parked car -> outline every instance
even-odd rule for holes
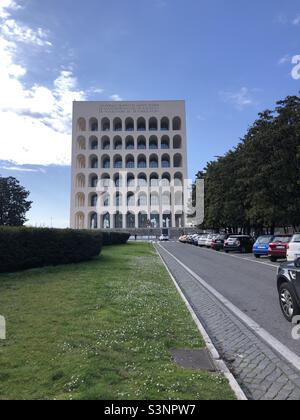
[[[169,236],[165,234],[164,234],[159,237],[159,241],[166,241],[164,242],[169,241]]]
[[[287,249],[287,260],[290,261],[294,261],[299,258],[300,258],[300,234],[298,233],[296,234],[294,234],[289,243]]]
[[[280,306],[284,316],[289,322],[292,322],[294,317],[300,315],[300,261],[299,257],[296,261],[290,262],[286,262],[281,265],[278,271],[277,278],[277,290],[278,288]]]
[[[275,235],[265,235],[258,237],[258,238],[253,246],[253,250],[252,251],[254,255],[256,258],[260,258],[262,256],[268,256],[269,254],[269,247],[270,243],[272,243],[274,236]]]
[[[253,247],[253,240],[251,236],[247,235],[230,235],[228,239],[225,240],[224,245],[224,249],[226,253],[233,252],[237,252],[244,253],[251,252]]]
[[[209,234],[207,237],[205,246],[208,248],[211,248],[212,242],[216,237],[218,235],[214,234]]]
[[[228,234],[218,234],[213,240],[211,246],[211,248],[217,251],[219,251],[223,249],[224,247],[224,241],[228,239],[230,235]]]
[[[206,242],[208,234],[204,234],[200,236],[198,242],[198,246],[200,247],[204,247],[206,246]]]
[[[192,240],[193,238],[193,245],[198,246],[198,243],[200,235],[198,234],[194,234]]]
[[[271,243],[269,245],[269,257],[272,262],[276,262],[279,259],[286,259],[287,257],[287,251],[288,245],[291,239],[291,235],[278,235],[273,238]]]
[[[186,243],[187,239],[187,235],[183,235],[179,238],[179,242],[184,243]]]
[[[187,238],[186,243],[188,244],[192,244],[193,242],[193,240],[192,235],[187,235]]]

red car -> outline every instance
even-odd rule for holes
[[[278,236],[274,236],[273,240],[269,245],[269,257],[272,262],[276,262],[279,259],[286,259],[287,257],[287,253],[288,245],[292,237],[291,235],[276,235]]]

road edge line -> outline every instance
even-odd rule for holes
[[[192,307],[171,272],[159,251],[155,245],[154,247],[157,253],[168,273],[172,280],[179,294],[184,302],[192,317],[199,331],[202,336],[208,350],[215,364],[217,369],[227,378],[230,386],[236,397],[240,401],[247,401],[248,399],[242,389],[233,375],[230,371],[225,362],[220,356],[218,351],[214,345],[205,328],[200,321]],[[156,244],[163,249],[160,244]]]

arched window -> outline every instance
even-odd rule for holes
[[[150,179],[150,186],[155,188],[158,187],[159,187],[159,176],[156,174],[151,174]]]
[[[116,169],[120,169],[124,166],[123,165],[122,157],[118,155],[114,157],[114,168]]]
[[[104,131],[105,132],[110,131],[110,120],[107,118],[103,118],[101,124],[102,131]]]
[[[94,155],[90,157],[90,168],[93,169],[97,169],[98,167],[98,157]]]
[[[167,212],[163,214],[163,228],[171,228],[172,226],[172,214],[169,212]]]
[[[180,131],[181,129],[181,121],[180,117],[176,117],[174,118],[173,119],[173,131]]]
[[[118,211],[115,215],[115,228],[118,229],[122,229],[123,227],[123,215]]]
[[[134,193],[128,193],[127,196],[127,207],[135,207],[135,198]]]
[[[181,149],[182,147],[182,140],[181,136],[177,135],[175,137],[174,135],[173,142],[173,148],[176,149]]]
[[[179,212],[177,214],[176,212],[175,219],[176,227],[178,228],[182,228],[184,225],[184,217],[183,213]]]
[[[162,194],[162,205],[165,206],[171,206],[171,194],[168,192],[166,192]]]
[[[183,187],[183,175],[180,173],[176,173],[174,176],[174,186],[177,187]]]
[[[175,194],[175,199],[174,197],[175,202],[175,206],[183,206],[183,192],[179,191],[178,190]]]
[[[147,148],[146,143],[146,138],[144,136],[140,136],[137,141],[137,147],[139,150],[143,150]]]
[[[145,187],[147,187],[147,178],[146,174],[139,174],[138,177],[138,186],[142,188]]]
[[[85,207],[85,197],[84,193],[78,193],[77,195],[76,193],[75,204],[76,208],[80,208]]]
[[[177,168],[178,168],[182,167],[182,155],[180,154],[176,154],[174,157],[174,167]]]
[[[89,219],[89,228],[92,229],[97,229],[98,227],[98,217],[97,213],[94,212],[90,214]]]
[[[161,119],[161,131],[169,131],[170,127],[170,123],[168,118],[166,117],[165,117]]]
[[[126,157],[126,168],[129,169],[133,169],[135,167],[135,163],[134,156],[130,155],[129,155],[127,156]]]
[[[146,207],[147,205],[147,195],[145,193],[141,193],[138,198],[138,207]]]
[[[150,168],[153,168],[154,169],[159,167],[158,156],[156,155],[151,155],[150,158]]]
[[[138,158],[138,167],[139,169],[143,169],[147,168],[147,161],[145,156],[144,155],[140,155]]]
[[[109,213],[105,213],[102,217],[102,228],[105,229],[110,229],[111,225],[110,224],[110,215]]]
[[[161,140],[161,148],[164,149],[170,149],[170,140],[168,136],[163,136]]]
[[[110,196],[109,194],[105,194],[103,197],[103,207],[109,207],[110,205]]]
[[[131,229],[135,228],[135,215],[133,213],[129,212],[128,212],[126,216],[126,228]]]
[[[155,229],[159,228],[160,226],[160,222],[159,213],[153,211],[150,216],[151,227]]]
[[[77,150],[86,150],[86,142],[85,137],[81,136],[79,138],[78,136],[77,143]]]
[[[162,158],[162,168],[170,168],[170,159],[169,155],[163,155]]]
[[[166,173],[165,172],[162,176],[161,182],[161,186],[164,187],[170,187],[171,183],[171,178],[170,174]]]
[[[98,184],[98,176],[95,174],[91,174],[89,177],[89,187],[93,188],[97,188]]]
[[[141,117],[139,119],[138,117],[137,124],[137,131],[146,131],[146,122],[145,118]]]
[[[85,188],[85,175],[83,174],[78,174],[76,178],[76,187],[79,188]]]
[[[86,120],[83,118],[79,118],[77,122],[77,130],[80,132],[85,132],[86,130]]]
[[[98,131],[98,120],[95,118],[91,118],[89,121],[89,130],[93,132],[94,132]]]
[[[122,150],[122,138],[118,136],[117,135],[114,139],[114,150]]]
[[[115,118],[113,122],[113,130],[117,132],[123,131],[122,130],[122,120],[119,118]]]
[[[97,150],[98,148],[98,141],[97,137],[93,136],[89,138],[91,139],[89,141],[90,149],[91,150]]]
[[[155,136],[151,136],[149,140],[149,148],[152,150],[154,150],[158,149],[158,138]]]
[[[101,184],[102,188],[109,188],[110,186],[110,175],[108,174],[102,174],[101,179]]]
[[[102,142],[102,150],[110,150],[110,138],[107,136],[103,136],[105,137],[102,137],[101,144]]]
[[[128,174],[127,177],[127,188],[135,188],[135,178],[133,174]]]
[[[78,230],[84,229],[85,225],[85,218],[84,213],[80,212],[75,214],[75,229],[80,229]]]
[[[150,117],[149,124],[149,130],[152,131],[157,131],[158,129],[158,122],[157,118],[153,117],[151,119]]]
[[[106,155],[102,157],[102,168],[105,169],[110,169],[110,157]]]
[[[134,120],[131,118],[127,118],[125,121],[125,130],[128,131],[134,131]]]
[[[85,169],[86,167],[86,161],[85,156],[81,155],[80,154],[77,158],[77,165],[76,163],[77,169]]]
[[[140,212],[138,215],[138,224],[139,228],[146,228],[148,224],[147,221],[148,223],[148,218],[147,213],[143,212]]]
[[[90,199],[90,203],[89,203],[91,207],[97,207],[98,199],[98,198],[97,194],[91,194]]]
[[[134,138],[130,136],[126,137],[125,143],[126,145],[126,150],[133,150],[135,148],[134,143]]]

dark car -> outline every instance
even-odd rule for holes
[[[292,236],[290,235],[278,235],[274,237],[272,241],[269,245],[269,255],[271,262],[275,262],[279,259],[286,259],[287,255],[288,245],[291,240]]]
[[[292,322],[294,317],[300,315],[300,259],[298,259],[294,262],[288,262],[284,263],[279,267],[277,277],[277,285],[279,296],[280,306],[284,316],[289,322]]]
[[[253,240],[251,236],[247,235],[230,235],[229,238],[224,241],[224,251],[227,253],[231,252],[250,253],[252,250],[253,244]]]
[[[220,234],[212,241],[211,248],[217,251],[219,251],[223,249],[224,247],[224,241],[228,239],[230,235],[228,234]]]

